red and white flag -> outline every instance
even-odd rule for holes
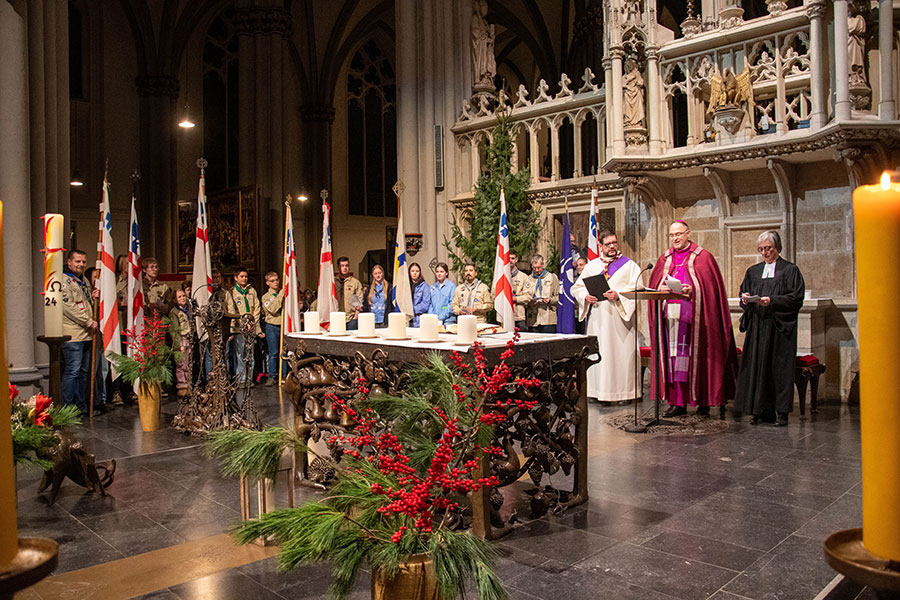
[[[128,266],[126,296],[127,316],[126,331],[130,332],[128,339],[129,344],[126,351],[129,358],[134,356],[134,345],[139,337],[144,324],[141,252],[140,245],[139,230],[136,211],[136,198],[132,195],[129,241]]]
[[[511,270],[509,254],[510,250],[509,233],[504,191],[501,189],[500,200],[500,216],[497,246],[492,286],[494,298],[494,306],[498,319],[505,330],[511,332],[515,329],[515,324],[511,278]]]
[[[209,301],[211,296],[211,262],[209,248],[208,223],[208,217],[205,190],[205,176],[201,168],[198,191],[195,246],[193,260],[192,283],[192,296],[197,302],[199,307],[205,306]],[[198,328],[202,332],[202,326],[197,318]]]
[[[330,313],[339,310],[337,295],[334,279],[331,236],[329,223],[330,207],[327,202],[323,204],[323,226],[320,265],[317,295],[317,307],[320,323],[323,327],[327,327],[330,320]]]
[[[597,214],[597,188],[593,185],[591,195],[591,201],[589,221],[588,252],[587,260],[590,261],[600,257],[600,245]]]
[[[286,209],[285,242],[283,269],[284,284],[283,319],[282,333],[299,333],[302,328],[300,318],[299,290],[296,265],[294,233],[291,209],[289,204]]]
[[[109,204],[109,183],[104,178],[102,199],[100,206],[100,240],[98,244],[98,260],[96,266],[99,273],[99,323],[102,336],[104,356],[109,352],[121,353],[121,346],[116,288],[115,259],[111,230],[111,220]],[[116,379],[115,365],[110,365],[112,379]]]

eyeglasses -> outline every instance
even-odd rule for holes
[[[618,245],[618,241],[610,241],[612,242],[607,242],[601,244],[604,246],[616,246]]]
[[[686,236],[689,234],[689,230],[685,230],[687,231],[671,233],[668,234],[670,238],[677,238]]]
[[[777,249],[773,246],[761,246],[756,249],[760,253],[768,252]]]

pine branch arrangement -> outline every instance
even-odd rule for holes
[[[353,422],[344,434],[325,439],[333,455],[342,456],[335,465],[336,479],[326,498],[297,508],[277,510],[238,525],[233,535],[239,544],[249,543],[260,537],[274,538],[281,547],[280,566],[286,570],[308,562],[327,561],[333,564],[333,579],[329,597],[339,600],[351,593],[359,569],[366,564],[390,578],[398,573],[401,564],[414,555],[431,554],[441,599],[455,598],[469,582],[473,583],[481,600],[501,600],[508,597],[494,571],[496,552],[488,542],[459,527],[468,511],[466,495],[499,483],[495,476],[480,474],[481,460],[504,451],[492,445],[495,426],[506,421],[508,414],[533,408],[535,403],[518,399],[515,389],[540,385],[537,379],[513,379],[505,360],[513,356],[516,334],[494,368],[487,368],[482,346],[475,344],[473,365],[456,352],[448,365],[435,353],[407,372],[408,384],[400,397],[369,393],[367,380],[358,379],[358,395],[348,401],[329,395],[334,407]],[[310,451],[294,433],[275,427],[260,431],[222,431],[209,433],[206,451],[222,459],[224,473],[273,477],[283,452],[289,449]]]
[[[529,169],[521,169],[513,174],[511,170],[513,143],[508,116],[503,110],[497,109],[497,124],[493,131],[492,141],[487,147],[487,173],[478,177],[472,208],[463,210],[458,220],[454,215],[449,239],[445,238],[444,244],[449,253],[453,269],[460,273],[467,262],[474,262],[482,281],[490,281],[496,252],[500,207],[500,191],[504,189],[509,223],[511,249],[517,252],[520,257],[528,257],[534,249],[540,234],[540,214],[526,193],[530,185]]]
[[[39,393],[26,401],[18,400],[19,392],[15,385],[9,384],[9,390],[11,405],[11,420],[14,464],[30,468],[48,469],[52,467],[52,462],[42,457],[59,443],[60,439],[56,432],[64,427],[81,423],[79,411],[75,406],[52,406],[52,399]]]
[[[167,385],[171,384],[173,379],[172,363],[181,359],[181,353],[173,350],[165,342],[167,327],[165,320],[153,311],[145,316],[144,325],[134,343],[128,343],[134,350],[134,358],[109,351],[107,356],[127,383],[132,383],[137,380],[147,384],[160,383]],[[130,338],[134,338],[134,332],[126,330],[125,334]]]

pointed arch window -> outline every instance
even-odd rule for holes
[[[374,39],[368,41],[354,54],[349,66],[347,86],[348,96],[348,141],[349,212],[353,215],[376,216],[396,216],[397,204],[392,188],[397,178],[396,141],[396,85],[394,68],[391,60]]]
[[[234,11],[232,7],[228,7],[210,23],[205,40],[202,58],[203,80],[203,114],[204,156],[208,161],[206,172],[207,190],[214,191],[237,186],[239,174],[238,165],[239,156],[238,149],[238,39],[234,26]]]

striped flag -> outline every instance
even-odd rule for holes
[[[323,226],[320,265],[317,296],[317,307],[320,323],[323,327],[327,327],[330,321],[330,313],[338,310],[338,301],[334,278],[331,235],[330,230],[330,206],[327,202],[323,202]]]
[[[136,199],[132,194],[129,242],[127,283],[126,294],[127,316],[126,330],[131,333],[128,337],[129,345],[126,351],[129,358],[134,356],[134,348],[131,344],[136,343],[144,324],[143,307],[142,270],[139,231],[136,210]]]
[[[575,272],[573,266],[570,238],[570,226],[568,210],[568,205],[566,201],[566,209],[560,256],[564,257],[561,263],[559,276],[560,284],[560,292],[557,310],[557,332],[563,334],[575,334],[575,303],[571,293]]]
[[[407,261],[405,233],[403,223],[402,208],[398,208],[398,223],[395,241],[392,291],[394,312],[403,312],[411,319],[414,315],[413,301]]]
[[[286,208],[285,243],[283,266],[284,289],[283,320],[282,333],[293,333],[300,332],[302,328],[300,319],[299,290],[296,267],[294,234],[291,209],[289,204]]]
[[[509,255],[510,249],[509,234],[504,190],[501,190],[500,199],[500,216],[496,256],[495,261],[492,287],[494,298],[494,306],[498,319],[505,331],[513,332],[515,325],[511,279],[511,271]]]
[[[590,261],[600,257],[600,244],[598,227],[597,202],[597,190],[596,185],[592,187],[589,223],[588,250],[587,260]]]
[[[98,249],[98,260],[96,266],[99,273],[99,287],[100,291],[99,306],[99,322],[105,356],[108,352],[120,353],[121,347],[116,287],[115,263],[111,229],[111,220],[109,204],[109,182],[104,178],[102,198],[100,206],[100,239]],[[110,365],[112,379],[116,378],[114,366]]]
[[[199,307],[205,306],[211,299],[211,261],[209,249],[208,218],[205,190],[205,177],[204,172],[201,168],[198,191],[195,246],[193,259],[192,282],[192,296],[197,302]],[[198,315],[197,320],[198,331],[204,331]]]

